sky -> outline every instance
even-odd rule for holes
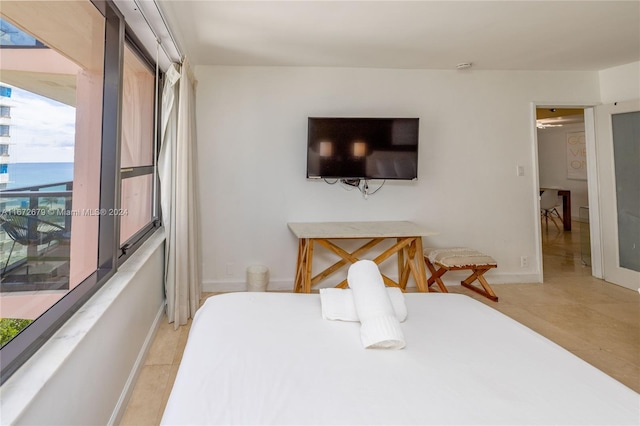
[[[9,148],[10,163],[44,162],[73,162],[74,158],[75,124],[75,108],[4,83],[0,84],[13,88],[11,97],[7,102],[11,107],[11,144]]]

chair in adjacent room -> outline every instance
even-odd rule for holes
[[[11,248],[2,272],[3,276],[5,274],[16,242],[22,245],[27,246],[49,244],[55,240],[68,240],[69,236],[64,227],[38,218],[34,216],[23,215],[16,212],[3,212],[0,216],[0,225],[13,241]]]
[[[545,224],[548,230],[548,222],[550,218],[552,222],[556,227],[559,231],[561,229],[557,222],[556,223],[556,218],[562,220],[561,216],[556,208],[561,204],[558,201],[558,189],[545,189],[540,196],[540,205],[541,217],[545,219]]]

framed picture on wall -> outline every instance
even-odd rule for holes
[[[586,154],[585,131],[580,132],[568,132],[566,135],[567,169],[567,179],[587,180]]]

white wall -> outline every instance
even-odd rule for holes
[[[640,99],[640,61],[628,64],[599,71],[601,98],[603,104],[609,103]]]
[[[164,231],[158,231],[135,253],[122,266],[116,274],[33,356],[11,377],[1,386],[1,424],[52,425],[100,425],[116,423],[122,414],[136,377],[163,311],[164,303],[163,279],[164,267]]]
[[[535,124],[532,102],[560,104],[595,104],[599,99],[598,72],[521,72],[269,67],[230,67],[200,66],[195,69],[198,80],[197,121],[203,252],[203,282],[205,290],[244,290],[245,267],[260,262],[271,268],[271,287],[291,288],[296,258],[297,241],[287,228],[287,222],[381,220],[410,220],[441,233],[424,244],[438,247],[464,245],[492,254],[500,266],[489,275],[492,282],[516,282],[537,280],[541,271],[535,232],[539,217],[536,208],[537,182],[533,173]],[[419,180],[415,182],[387,182],[380,192],[365,200],[356,192],[305,178],[307,123],[308,116],[414,116],[420,118]],[[520,268],[520,255],[529,257],[529,267]],[[516,165],[524,165],[525,177],[516,177]]]
[[[575,219],[579,219],[579,207],[584,206],[588,206],[587,180],[567,179],[566,138],[567,133],[584,131],[585,127],[583,123],[554,128],[538,129],[537,133],[538,143],[539,181],[541,187],[556,187],[569,190],[571,191],[571,216]],[[559,213],[563,214],[561,208]]]

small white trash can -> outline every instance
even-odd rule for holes
[[[269,270],[266,266],[262,265],[252,265],[247,268],[246,275],[247,287],[247,291],[252,292],[265,292],[269,281]]]

